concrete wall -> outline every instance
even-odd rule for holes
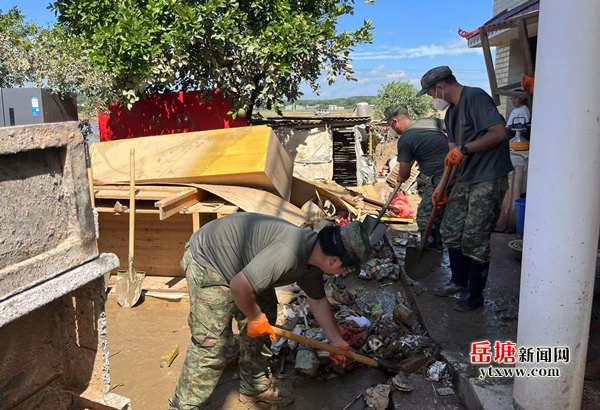
[[[92,404],[105,402],[110,385],[106,329],[104,279],[100,278],[0,328],[0,351],[2,355],[0,362],[0,409],[28,410],[41,409],[67,410],[87,407],[92,408],[102,408]],[[124,408],[120,403],[111,408]]]
[[[0,301],[57,275],[98,255],[85,160],[85,143],[76,122],[58,123],[0,128],[0,288]]]

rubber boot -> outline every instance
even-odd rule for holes
[[[483,292],[486,286],[489,267],[489,262],[483,263],[472,260],[470,261],[469,278],[469,293],[462,299],[454,305],[454,309],[458,311],[466,311],[475,309],[484,306],[484,301]]]
[[[459,292],[464,292],[468,291],[468,268],[465,264],[469,258],[465,257],[460,249],[452,249],[448,249],[452,276],[451,280],[445,285],[434,288],[434,295],[439,296],[452,296]]]

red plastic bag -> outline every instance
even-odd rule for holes
[[[415,215],[413,210],[404,193],[399,191],[396,196],[392,201],[390,205],[394,207],[399,209],[399,212],[394,209],[388,209],[388,213],[393,217],[405,218],[409,218],[414,219]]]

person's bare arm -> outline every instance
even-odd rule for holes
[[[251,321],[258,320],[262,314],[262,312],[256,301],[256,293],[244,274],[241,272],[234,276],[230,283],[230,287],[234,301],[237,306],[244,315]]]
[[[451,142],[449,142],[449,149],[450,151],[455,148],[456,148],[457,145],[455,143]]]
[[[341,335],[332,312],[331,306],[326,297],[318,300],[312,299],[308,297],[308,303],[313,315],[323,330],[328,339],[331,344],[345,344],[345,342]]]
[[[409,179],[410,175],[411,168],[411,164],[406,162],[400,162],[399,165],[399,171],[397,181],[399,183],[401,183]]]
[[[502,123],[501,124],[497,124],[488,128],[486,133],[480,138],[465,145],[469,153],[473,153],[487,150],[492,148],[503,142],[508,139],[508,135],[506,129]]]

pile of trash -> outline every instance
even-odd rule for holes
[[[375,409],[385,409],[392,391],[412,392],[415,388],[408,375],[420,372],[432,380],[441,381],[450,386],[447,364],[437,360],[440,356],[438,346],[426,333],[419,320],[418,314],[412,310],[410,302],[402,292],[384,288],[403,278],[407,280],[402,267],[402,253],[398,250],[404,247],[409,240],[396,240],[392,246],[386,236],[375,246],[376,256],[352,274],[359,279],[386,282],[368,290],[358,285],[353,291],[348,289],[343,277],[328,276],[325,287],[327,296],[334,310],[334,316],[342,336],[349,344],[352,351],[389,364],[397,373],[388,383],[370,388],[363,395],[368,405]],[[286,365],[293,365],[297,374],[303,377],[327,379],[338,377],[360,365],[355,362],[349,362],[345,369],[335,366],[329,358],[330,354],[279,336],[272,344],[273,359],[280,373],[284,372]],[[276,289],[280,304],[276,326],[299,335],[327,343],[328,339],[312,315],[305,294],[294,286]],[[442,390],[440,395],[449,393]]]

